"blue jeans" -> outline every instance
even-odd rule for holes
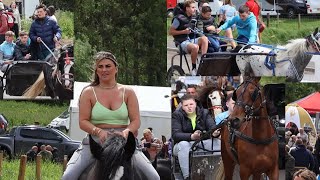
[[[221,50],[219,40],[214,37],[216,36],[207,36],[208,39],[211,45],[210,45],[214,50],[214,52],[220,52]]]
[[[237,39],[239,45],[240,44],[244,44],[248,43],[249,39],[246,37],[242,35],[239,35]]]

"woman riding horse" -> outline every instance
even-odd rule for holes
[[[124,85],[117,83],[116,78],[118,71],[118,63],[114,55],[109,52],[98,52],[95,57],[95,62],[94,81],[88,86],[84,88],[81,94],[79,104],[79,124],[80,128],[92,136],[94,140],[103,144],[109,135],[115,133],[122,135],[123,137],[127,138],[129,131],[133,132],[137,132],[140,125],[140,121],[139,106],[135,92],[130,88]],[[91,154],[87,136],[82,142],[78,150],[75,151],[69,162],[62,178],[63,180],[78,179],[83,170],[85,170],[90,164],[94,162],[94,158]],[[141,172],[145,175],[147,179],[154,180],[160,179],[158,174],[148,159],[145,157],[141,151],[135,151],[132,160],[137,171]]]

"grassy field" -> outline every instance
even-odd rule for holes
[[[69,105],[69,102],[65,102],[63,103],[55,101],[50,100],[46,101],[6,101],[2,100],[0,104],[0,113],[5,115],[9,122],[9,127],[10,127],[27,124],[34,124],[34,122],[39,122],[41,126],[46,126],[53,119],[63,112],[63,111],[67,109]]]
[[[271,18],[270,21],[269,27],[266,28],[262,35],[262,40],[264,44],[276,45],[277,44],[283,45],[287,43],[287,41],[292,39],[303,38],[312,33],[310,32],[314,32],[314,29],[319,26],[320,22],[320,19],[307,17],[303,17],[305,18],[301,18],[301,24],[299,29],[298,26],[298,19],[281,19],[281,17],[278,21],[276,18]],[[169,29],[172,20],[171,18],[167,18],[167,29]],[[237,37],[237,33],[235,30],[233,33],[234,37]],[[220,35],[224,35],[223,31]],[[266,24],[266,19],[264,19],[264,20]]]
[[[62,175],[63,165],[61,164],[41,161],[41,179],[46,180],[60,180]],[[0,178],[0,180],[18,179],[19,172],[20,160],[13,160],[11,161],[3,161],[2,166],[2,170]],[[25,180],[35,180],[36,178],[35,171],[36,173],[36,167],[34,162],[27,162],[25,176]]]

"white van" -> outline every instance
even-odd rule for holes
[[[318,0],[307,0],[306,4],[307,6],[307,13],[310,14],[319,14],[320,12],[320,1]]]
[[[59,129],[61,130],[65,130],[67,132],[69,131],[70,121],[70,113],[69,108],[66,110],[57,117],[52,120],[50,124],[48,124],[48,127],[53,128]]]

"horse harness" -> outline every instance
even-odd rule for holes
[[[251,120],[259,120],[266,119],[270,121],[275,133],[272,137],[265,139],[261,140],[257,140],[247,135],[246,135],[239,130],[240,126],[240,122],[241,123],[239,119],[230,121],[227,121],[226,124],[228,128],[229,134],[229,142],[231,150],[232,153],[235,161],[239,164],[238,156],[237,154],[237,150],[235,147],[235,142],[236,138],[238,138],[249,143],[257,145],[266,145],[270,144],[275,141],[278,137],[278,133],[277,133],[274,120],[270,119],[269,116],[260,116],[256,115],[266,104],[266,99],[262,97],[261,90],[259,86],[248,80],[246,81],[240,85],[238,87],[234,92],[232,97],[235,102],[235,106],[239,106],[244,109],[245,113],[245,115],[244,122],[248,122]],[[237,100],[237,96],[236,93],[239,87],[244,84],[245,87],[243,88],[239,97],[241,97],[247,88],[247,87],[250,83],[254,85],[255,89],[253,93],[252,93],[250,97],[253,102],[251,105],[249,105],[241,101]],[[261,98],[261,102],[262,101],[258,107],[254,107],[255,102],[259,98]]]
[[[226,93],[225,91],[220,89],[220,90],[219,89],[215,90],[214,90],[210,93],[209,94],[207,100],[207,107],[209,107],[208,110],[213,112],[210,114],[214,115],[214,110],[219,109],[223,111],[221,112],[225,111],[224,107],[223,105],[226,98]],[[220,95],[220,96],[222,99],[220,103],[220,105],[212,105],[212,102],[210,97],[209,97],[214,91],[218,91]]]

